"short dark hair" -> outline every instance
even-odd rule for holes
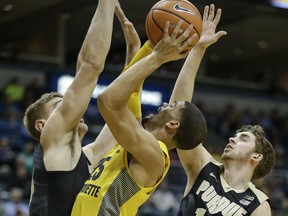
[[[191,102],[185,101],[184,106],[181,110],[180,117],[180,126],[174,138],[175,141],[178,149],[186,150],[195,148],[198,145],[203,142],[206,137],[207,133],[207,125],[204,117],[201,111]]]
[[[250,132],[257,137],[256,138],[255,152],[263,155],[263,158],[259,163],[255,169],[253,175],[252,180],[254,180],[262,178],[268,174],[274,166],[275,162],[275,151],[271,143],[266,139],[264,130],[263,129],[260,125],[245,125],[240,128],[240,129],[236,131],[236,133],[245,132]]]
[[[64,98],[63,97],[63,95],[57,92],[49,92],[51,93],[46,93],[42,95],[40,99],[39,99],[28,107],[25,112],[23,120],[24,124],[32,137],[36,140],[39,141],[40,139],[40,132],[35,129],[35,124],[36,120],[48,117],[46,116],[47,114],[45,109],[44,111],[44,105],[52,99],[56,97]]]

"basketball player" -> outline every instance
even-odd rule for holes
[[[234,215],[271,216],[271,211],[267,196],[253,185],[250,181],[261,178],[270,172],[275,162],[275,153],[271,144],[265,137],[263,129],[257,125],[246,125],[236,131],[235,136],[230,138],[228,143],[222,155],[223,164],[217,162],[201,143],[196,147],[190,150],[185,150],[177,149],[179,157],[187,175],[187,182],[183,198],[179,209],[178,216],[197,215],[197,216],[220,215],[230,216]],[[208,44],[207,43],[208,38],[202,36],[199,42],[189,55],[181,71],[177,81],[182,87],[174,89],[170,102],[177,100],[192,100],[194,84],[198,66]],[[214,5],[211,5],[210,10],[206,6],[203,17],[203,34],[206,35],[206,31],[215,29],[220,19],[221,13],[219,8],[214,18]],[[198,63],[195,62],[195,56],[198,56]]]
[[[169,21],[165,27],[164,35],[162,39],[155,47],[151,53],[133,65],[107,87],[98,97],[98,106],[99,110],[110,129],[117,142],[112,150],[107,153],[101,160],[97,167],[93,172],[78,195],[74,204],[72,212],[72,216],[113,215],[125,215],[129,216],[136,215],[139,207],[147,200],[164,178],[170,166],[170,162],[168,151],[177,147],[181,149],[191,149],[205,138],[206,132],[206,123],[200,111],[190,102],[186,101],[182,101],[166,104],[159,108],[158,114],[146,116],[142,121],[143,127],[137,121],[134,113],[126,107],[127,102],[131,94],[139,97],[139,91],[144,80],[154,71],[163,64],[169,61],[177,60],[186,57],[188,53],[181,52],[196,38],[195,35],[189,38],[189,33],[193,27],[191,26],[176,38],[181,29],[182,22],[179,22],[174,29],[172,35],[168,35]],[[214,34],[210,37],[216,41],[221,34],[216,34],[208,29],[207,34]],[[141,105],[135,103],[138,107]]]
[[[63,216],[71,214],[71,210],[76,196],[82,187],[85,181],[90,175],[91,168],[96,167],[100,159],[108,149],[113,147],[108,145],[106,135],[110,133],[106,126],[96,141],[82,148],[81,141],[87,130],[87,127],[83,121],[82,116],[85,111],[97,82],[98,77],[104,66],[104,62],[110,46],[112,27],[115,5],[115,0],[100,0],[77,60],[77,73],[76,78],[63,96],[57,93],[44,94],[40,99],[29,107],[25,113],[24,122],[32,136],[42,144],[35,147],[34,156],[34,167],[32,185],[32,193],[30,203],[30,216],[59,215]],[[132,25],[125,16],[117,1],[115,12],[121,24],[127,45],[127,53],[126,60],[130,61],[140,47],[140,40],[137,33]],[[98,148],[98,144],[102,144],[105,137],[105,144]]]

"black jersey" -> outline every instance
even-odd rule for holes
[[[193,186],[190,192],[182,199],[179,210],[178,216],[210,216],[214,215],[233,216],[251,215],[254,210],[262,203],[269,199],[263,192],[256,188],[254,184],[250,183],[246,185],[245,189],[241,190],[234,189],[229,186],[224,179],[220,173],[221,169],[221,165],[217,165],[211,162],[202,169]]]
[[[49,202],[48,209],[48,216],[70,216],[74,202],[78,193],[79,193],[83,186],[85,182],[90,176],[89,168],[90,164],[88,159],[82,151],[80,158],[76,166],[73,170],[69,171],[48,171],[48,204]]]
[[[29,215],[32,216],[47,216],[48,214],[48,187],[47,176],[47,172],[44,165],[43,158],[43,152],[42,148],[40,144],[36,144],[35,148],[34,148],[33,169],[32,180],[31,191],[31,195],[29,207]]]

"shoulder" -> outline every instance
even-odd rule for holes
[[[208,172],[208,173],[213,172],[219,176],[220,176],[221,171],[224,169],[224,165],[218,161],[217,160],[213,160],[209,162],[204,166],[203,167],[200,172],[200,173],[204,173],[204,174]]]
[[[271,208],[268,202],[269,201],[264,201],[266,202],[260,203],[262,204],[258,206],[251,215],[252,216],[257,216],[261,215],[270,216],[272,215],[271,210]]]
[[[161,141],[157,140],[158,143],[161,149],[165,154],[169,156],[168,152],[168,148],[167,148],[166,144]]]
[[[267,195],[262,191],[255,186],[251,181],[248,185],[249,189],[251,189],[253,193],[254,193],[261,204],[268,200],[269,199]]]
[[[160,147],[164,154],[163,157],[164,158],[165,170],[169,171],[168,170],[170,166],[170,158],[168,149],[166,145],[167,144],[165,144],[161,141],[157,140],[158,143]]]
[[[223,163],[222,163],[215,159],[214,158],[211,162],[211,164],[215,164],[213,165],[220,167],[218,168],[223,169],[224,166]]]

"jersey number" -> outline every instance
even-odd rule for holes
[[[112,157],[108,157],[101,159],[94,171],[92,175],[91,175],[89,179],[94,181],[99,178],[104,169],[104,164],[105,162],[110,160],[111,158]]]

